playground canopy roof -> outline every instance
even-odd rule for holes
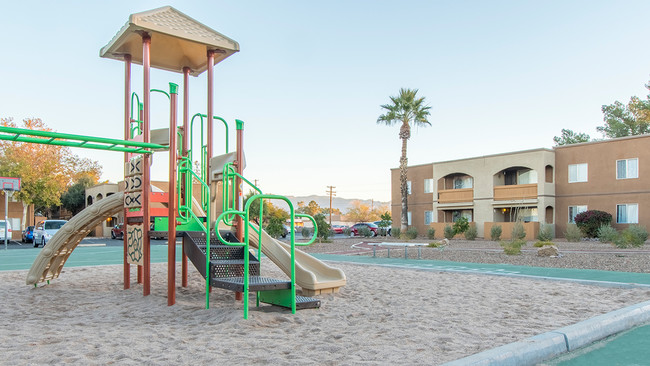
[[[216,50],[214,57],[215,65],[241,49],[237,42],[223,35],[200,23],[170,6],[159,8],[130,15],[129,19],[108,44],[100,50],[100,57],[123,60],[126,54],[130,54],[133,62],[139,64],[143,63],[142,40],[142,33],[148,33],[151,37],[151,67],[182,73],[183,67],[190,67],[190,75],[197,76],[207,69],[207,50]]]

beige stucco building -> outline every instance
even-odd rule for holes
[[[489,237],[489,229],[496,224],[502,226],[504,238],[508,238],[513,223],[518,220],[524,222],[529,239],[535,238],[542,224],[548,224],[557,236],[562,236],[567,226],[579,212],[589,209],[597,209],[613,214],[615,227],[622,228],[634,223],[650,226],[650,216],[646,212],[650,207],[650,178],[643,175],[650,162],[650,135],[639,136],[563,146],[552,149],[535,149],[420,165],[409,167],[407,180],[409,188],[408,205],[409,226],[415,227],[422,236],[431,227],[436,228],[436,237],[442,237],[444,226],[452,224],[458,217],[466,217],[477,229],[479,237]],[[401,223],[401,200],[399,190],[399,168],[391,169],[392,215],[395,227]]]

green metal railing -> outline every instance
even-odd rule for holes
[[[290,211],[290,223],[291,227],[290,238],[290,260],[291,272],[290,276],[291,286],[290,290],[291,294],[291,310],[294,315],[296,311],[296,293],[295,246],[307,246],[314,242],[317,236],[318,228],[314,218],[308,215],[295,213],[293,205],[288,198],[280,195],[262,194],[257,194],[248,199],[243,211],[229,210],[222,213],[217,219],[215,223],[215,230],[219,241],[225,245],[234,246],[244,246],[244,290],[243,294],[244,308],[244,319],[248,319],[249,295],[249,258],[248,254],[250,249],[250,230],[253,226],[250,223],[250,210],[251,206],[256,200],[260,199],[260,225],[257,229],[253,228],[258,233],[258,259],[262,244],[262,216],[264,199],[270,199],[281,200],[288,204]],[[228,217],[233,215],[240,216],[246,224],[244,227],[244,238],[243,243],[231,243],[226,241],[221,235],[218,229],[220,222]],[[314,226],[314,234],[310,241],[305,243],[296,243],[295,238],[295,217],[300,217],[309,218],[312,222]],[[256,292],[257,304],[259,307],[259,292]],[[206,294],[206,309],[209,305]]]
[[[62,146],[85,148],[90,149],[137,153],[151,154],[153,149],[160,150],[167,150],[168,146],[150,143],[116,139],[71,134],[11,127],[0,126],[0,140],[23,142]]]

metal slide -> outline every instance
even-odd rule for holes
[[[338,292],[339,288],[345,285],[347,280],[344,272],[340,269],[331,267],[321,261],[306,253],[296,249],[295,252],[296,284],[302,288],[304,296],[310,296],[325,293],[333,293]],[[281,241],[275,239],[269,235],[264,231],[262,231],[262,252],[290,277],[291,269],[290,245]],[[251,239],[250,246],[257,248],[258,241],[257,226],[251,222],[250,226],[256,230],[250,230],[249,234]]]

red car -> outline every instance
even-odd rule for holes
[[[352,236],[355,236],[360,235],[359,232],[363,227],[367,227],[372,233],[372,236],[377,236],[377,234],[378,226],[373,223],[357,223],[350,228]]]
[[[114,226],[111,230],[111,238],[114,239],[123,239],[124,235],[123,228],[123,224],[121,224]]]
[[[332,225],[332,230],[333,230],[335,234],[342,234],[345,228],[347,228],[346,226],[342,225]]]

